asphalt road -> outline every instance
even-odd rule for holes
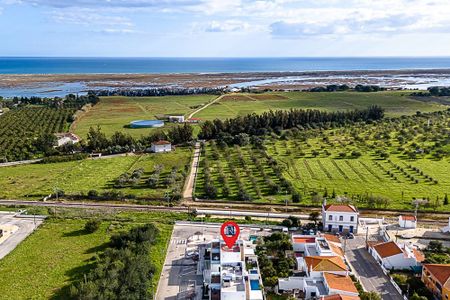
[[[16,217],[14,213],[0,213],[0,228],[8,228],[17,227],[17,229],[7,238],[0,245],[0,260],[13,250],[29,235],[43,222],[43,218],[39,217],[35,218],[29,217],[28,218]]]
[[[361,236],[355,236],[355,239],[351,239],[347,240],[346,251],[346,256],[352,267],[366,291],[375,291],[381,294],[383,300],[403,300],[403,298],[394,287],[387,276],[383,272],[380,266],[365,248],[365,238]]]

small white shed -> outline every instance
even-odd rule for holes
[[[402,228],[416,228],[417,226],[417,220],[415,216],[407,215],[400,215],[399,218],[399,226]]]
[[[168,152],[172,151],[172,146],[170,142],[169,141],[161,140],[160,141],[154,142],[151,145],[151,149],[150,147],[151,152],[158,153],[164,152]]]

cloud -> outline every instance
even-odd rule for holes
[[[20,0],[16,2],[25,3],[36,5],[41,5],[55,7],[59,8],[76,7],[90,8],[95,7],[114,7],[125,8],[142,7],[140,8],[149,7],[159,7],[190,6],[199,4],[204,1],[198,0],[108,0],[104,1],[94,0]]]
[[[90,26],[94,25],[107,26],[130,27],[134,26],[130,19],[120,16],[115,16],[100,14],[96,12],[91,10],[81,9],[65,9],[63,10],[55,10],[50,13],[52,19],[59,23],[73,24],[77,25]]]
[[[216,21],[212,21],[205,25],[204,31],[209,32],[234,32],[245,31],[249,29],[250,25],[247,23],[242,21],[236,20],[229,20],[222,22]]]
[[[300,38],[306,36],[337,35],[364,34],[396,34],[423,31],[432,29],[436,30],[445,28],[438,24],[431,24],[425,25],[426,18],[422,16],[390,15],[390,16],[361,19],[357,16],[325,23],[326,22],[296,22],[280,21],[270,24],[270,28],[272,36],[280,38]]]

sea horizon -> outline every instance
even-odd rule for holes
[[[0,74],[6,74],[10,75],[17,74],[108,74],[167,74],[198,73],[236,73],[269,72],[293,72],[360,71],[425,70],[441,70],[450,69],[450,56],[387,56],[379,57],[375,56],[367,57],[255,57],[81,57],[49,56],[0,56]]]

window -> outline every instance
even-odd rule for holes
[[[311,292],[311,297],[316,297],[316,292]]]
[[[332,221],[333,220],[333,216],[331,214],[329,217],[329,221]]]
[[[339,216],[339,221],[343,221],[343,216]]]
[[[355,221],[354,220],[354,216],[351,216],[350,219],[351,222]]]

